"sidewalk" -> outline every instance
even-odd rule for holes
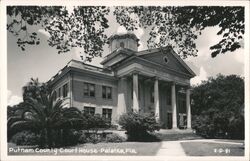
[[[163,141],[162,144],[161,148],[159,150],[156,155],[159,156],[186,156],[186,155],[180,143],[180,141]]]

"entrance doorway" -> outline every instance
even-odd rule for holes
[[[172,129],[172,114],[173,113],[169,112],[167,114],[167,129]]]

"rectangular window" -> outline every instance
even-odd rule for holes
[[[84,109],[84,113],[90,114],[93,115],[95,114],[95,107],[89,107],[85,106]]]
[[[95,85],[90,83],[84,83],[84,96],[95,97]]]
[[[102,86],[102,97],[105,99],[112,99],[112,87],[104,86]]]
[[[112,109],[108,109],[104,108],[102,110],[102,117],[103,117],[110,121],[111,123],[112,113]]]
[[[68,96],[68,85],[67,82],[64,86],[63,84],[63,96],[64,98]]]

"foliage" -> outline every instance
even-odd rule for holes
[[[13,106],[14,107],[10,106],[7,106],[7,120],[19,119],[22,112],[22,109],[25,108],[26,104],[23,102],[22,102],[18,104]],[[7,140],[10,141],[11,137],[17,132],[11,129],[10,128],[11,123],[10,122],[12,121],[8,122],[7,127]]]
[[[208,81],[204,81],[201,85],[195,86],[192,93],[192,114],[193,116],[192,127],[200,134],[207,137],[221,137],[240,138],[244,138],[244,81],[241,77],[234,75],[225,76],[221,75],[218,75],[217,78],[209,78]]]
[[[87,137],[84,132],[81,132],[81,133],[78,139],[78,143],[81,144],[87,143]]]
[[[102,48],[105,43],[107,38],[104,33],[105,29],[109,27],[107,23],[108,21],[106,17],[109,12],[109,8],[104,6],[84,6],[74,7],[73,13],[69,13],[66,7],[62,6],[7,6],[7,14],[10,18],[7,25],[7,30],[11,33],[17,37],[17,44],[24,52],[26,45],[40,45],[40,40],[39,36],[36,31],[32,32],[32,26],[37,26],[45,30],[49,34],[48,43],[49,46],[54,47],[58,50],[58,54],[70,51],[73,47],[78,47],[82,48],[85,54],[87,61],[91,61],[93,57],[101,56],[103,50]]]
[[[108,134],[106,137],[106,142],[123,142],[127,140],[123,137],[115,133],[111,133],[113,134]]]
[[[244,7],[236,6],[229,6],[225,7],[219,6],[183,6],[179,7],[169,6],[116,6],[113,12],[119,24],[125,26],[127,30],[132,31],[140,27],[146,28],[149,32],[148,47],[161,47],[171,45],[176,49],[178,54],[185,59],[188,56],[197,56],[197,50],[195,41],[204,29],[208,27],[219,26],[218,35],[223,35],[222,39],[214,45],[210,47],[213,57],[221,53],[225,53],[229,51],[233,51],[241,47],[240,41],[244,38]],[[91,61],[93,57],[102,56],[103,47],[107,40],[107,36],[105,32],[111,22],[107,18],[110,12],[110,8],[103,6],[82,6],[74,7],[73,13],[69,13],[66,7],[62,6],[8,6],[7,11],[8,19],[7,30],[17,37],[17,44],[24,51],[26,45],[38,45],[40,40],[36,30],[32,32],[32,26],[36,26],[43,29],[49,34],[48,45],[56,48],[58,53],[67,52],[76,47],[82,48],[85,55],[85,61]]]
[[[68,146],[77,145],[79,143],[79,139],[80,139],[82,133],[81,132],[81,131],[73,129],[64,129],[62,135],[63,143],[60,144],[64,146]]]
[[[35,100],[30,98],[26,101],[26,105],[19,109],[22,112],[17,116],[13,116],[8,119],[8,129],[12,134],[21,131],[26,130],[30,130],[37,133],[41,134],[41,139],[40,146],[46,146],[50,147],[55,146],[55,141],[52,136],[55,131],[61,131],[61,129],[68,129],[78,127],[81,121],[82,121],[81,116],[81,112],[77,109],[72,107],[70,108],[63,108],[63,100],[58,100],[54,101],[55,94],[46,95],[41,93],[40,101]]]
[[[39,144],[40,136],[30,131],[22,131],[17,133],[11,138],[10,142],[15,143],[17,145],[37,145]]]
[[[154,114],[155,113],[146,113],[128,112],[130,113],[126,113],[120,116],[119,120],[119,124],[127,131],[128,139],[128,140],[135,141],[147,141],[147,139],[151,139],[149,133],[149,132],[153,132],[160,129],[160,124],[156,122],[156,118]]]
[[[82,123],[84,124],[81,126],[85,128],[83,129],[90,130],[97,130],[101,128],[102,129],[106,129],[110,127],[111,127],[111,123],[107,119],[103,117],[99,114],[92,115],[87,113],[83,113],[82,115],[83,119]]]
[[[93,133],[89,134],[86,138],[86,143],[91,143],[95,144],[103,141],[103,136],[102,138],[99,134],[98,136],[97,133]]]
[[[110,121],[103,117],[99,114],[91,115],[93,114],[86,113],[82,113],[82,120],[81,129],[87,130],[86,131],[82,137],[80,141],[80,142],[97,143],[103,141],[104,138],[105,137],[99,134],[98,135],[98,131],[107,129],[111,127],[111,125]],[[84,139],[85,139],[85,141],[81,140]]]
[[[85,143],[91,143],[95,144],[101,142],[123,142],[127,140],[123,137],[119,135],[114,133],[110,134],[104,135],[104,133],[98,133],[100,134],[94,133],[88,133],[87,131],[87,133],[83,131],[81,131],[81,135],[80,133],[78,140],[78,143],[82,144]]]
[[[20,102],[19,104],[12,106],[7,106],[7,119],[8,119],[12,116],[18,116],[20,113],[21,112],[20,109],[22,109],[23,106],[27,106],[26,105],[24,102]]]
[[[178,7],[166,6],[162,7],[156,6],[137,6],[127,7],[121,6],[123,7],[116,7],[114,13],[119,24],[125,26],[129,30],[134,30],[139,27],[150,28],[150,37],[148,41],[148,47],[160,47],[164,46],[171,45],[176,48],[181,57],[185,58],[190,55],[195,56],[197,55],[197,51],[195,41],[201,33],[201,31],[208,27],[212,27],[218,25],[221,29],[216,33],[223,36],[222,40],[209,48],[214,51],[210,54],[214,57],[220,53],[224,53],[228,51],[233,51],[241,47],[240,42],[244,35],[244,7],[224,7],[214,6],[210,7],[206,6],[192,6]]]
[[[45,94],[49,94],[50,92],[49,86],[45,83],[40,83],[38,79],[39,78],[31,78],[31,80],[22,88],[23,92],[23,100],[26,101],[26,99],[31,98],[36,99],[34,100],[39,100],[41,99],[41,95],[42,93]]]

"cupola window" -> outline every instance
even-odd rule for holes
[[[120,42],[120,47],[123,48],[124,48],[124,42]]]

